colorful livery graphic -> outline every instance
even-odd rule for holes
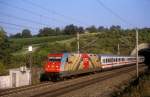
[[[122,66],[131,65],[136,63],[136,57],[132,56],[118,56],[110,55],[92,54],[85,54],[79,53],[81,54],[75,53],[64,53],[62,54],[48,54],[48,61],[44,66],[44,70],[45,78],[43,79],[48,80],[56,80],[58,79],[67,77],[77,75],[86,73],[90,72],[101,71],[101,70],[114,68]],[[144,57],[139,57],[138,62],[140,63],[144,62]]]

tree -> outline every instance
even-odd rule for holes
[[[61,34],[62,34],[62,32],[59,27],[56,27],[55,30],[56,35]]]
[[[72,24],[68,25],[64,28],[64,34],[70,35],[75,34],[78,32],[78,27]]]
[[[11,49],[9,47],[10,44],[7,38],[8,38],[5,31],[4,31],[2,27],[0,30],[0,63],[5,64],[9,64],[11,55],[10,54]]]
[[[17,33],[15,34],[10,36],[10,38],[22,38],[22,34],[21,33]]]
[[[7,36],[6,37],[6,32],[4,31],[2,27],[0,27],[0,45],[2,45],[4,43]]]
[[[121,30],[121,26],[118,25],[114,26],[116,25],[112,25],[110,28],[111,31],[120,31]]]
[[[39,30],[39,32],[37,36],[47,36],[56,35],[55,30],[51,28],[46,27],[44,28]],[[57,28],[57,30],[58,30],[58,29]]]
[[[80,33],[84,33],[84,28],[82,27],[78,27],[78,32]]]
[[[103,26],[99,26],[97,30],[99,31],[97,32],[107,32],[108,29]]]
[[[22,32],[22,37],[24,38],[28,38],[32,37],[31,33],[29,29],[24,29]]]
[[[85,29],[89,32],[92,33],[97,32],[97,28],[93,25],[94,26],[91,26]]]

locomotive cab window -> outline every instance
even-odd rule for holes
[[[49,57],[49,61],[52,62],[60,62],[61,61],[61,57]]]

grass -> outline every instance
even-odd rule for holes
[[[20,49],[13,53],[13,55],[20,55],[28,53],[27,52],[28,46],[31,45],[33,46],[33,49],[38,49],[38,48],[42,46],[40,45],[44,45],[48,43],[52,43],[57,41],[68,40],[66,39],[71,39],[75,36],[61,35],[59,36],[55,36],[41,37],[26,38],[24,38],[10,39],[10,40],[13,44],[11,45],[17,45],[16,48],[18,46]]]
[[[54,36],[42,37],[38,37],[28,38],[24,38],[10,39],[10,41],[11,41],[18,44],[22,44],[23,46],[28,45],[35,44],[39,44],[49,42],[53,42],[57,40],[63,40],[68,39],[74,37],[72,36],[65,35],[61,35],[59,36]]]

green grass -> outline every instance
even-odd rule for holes
[[[28,45],[35,44],[39,44],[49,42],[53,42],[57,40],[63,40],[68,39],[74,37],[72,36],[65,35],[61,35],[59,36],[54,36],[42,37],[38,37],[28,38],[24,38],[10,39],[10,41],[11,41],[18,44],[22,44],[23,46]]]
[[[32,45],[34,49],[38,49],[38,48],[42,46],[40,45],[44,45],[48,43],[52,43],[57,41],[68,40],[66,39],[71,39],[75,36],[61,35],[59,36],[55,36],[41,37],[26,38],[24,38],[10,39],[11,43],[12,42],[11,46],[12,44],[13,48],[16,48],[15,53],[14,51],[13,55],[26,54],[27,53],[27,49],[29,45]]]

